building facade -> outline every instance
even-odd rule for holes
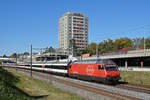
[[[59,47],[62,52],[66,52],[70,54],[71,53],[75,50],[78,52],[78,51],[85,50],[87,48],[88,42],[88,18],[84,16],[84,15],[80,13],[69,12],[65,14],[59,19]]]

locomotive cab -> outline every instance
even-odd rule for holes
[[[120,80],[118,79],[122,79],[120,77],[120,73],[118,69],[118,66],[115,64],[106,64],[104,65],[99,65],[99,69],[104,71],[105,75],[105,82],[117,82]]]

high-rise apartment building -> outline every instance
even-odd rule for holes
[[[80,13],[69,12],[65,14],[59,19],[59,48],[64,52],[68,52],[72,50],[71,48],[74,46],[76,51],[82,50],[86,49],[86,48],[88,44],[88,18],[84,16],[84,15]]]

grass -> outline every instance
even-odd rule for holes
[[[13,92],[7,92],[7,90],[3,89],[6,91],[2,92],[0,90],[0,94],[7,94],[7,95],[11,94],[11,96],[10,97],[6,96],[4,97],[6,98],[1,100],[82,100],[83,100],[83,98],[78,96],[75,94],[69,93],[58,88],[53,87],[51,84],[35,79],[31,78],[32,77],[25,76],[12,70],[8,70],[8,74],[9,73],[14,76],[15,81],[13,80],[15,82],[11,82],[12,86],[17,88],[10,88],[10,85],[9,87],[11,91],[15,91]],[[9,80],[7,81],[14,79],[10,77],[6,79]],[[4,98],[3,95],[0,95],[0,99],[3,98]]]
[[[0,60],[0,65],[1,67],[2,63]]]
[[[136,84],[150,85],[150,72],[144,72],[140,71],[142,72],[136,71],[120,71],[120,75],[122,79],[120,80],[122,81],[131,83]]]

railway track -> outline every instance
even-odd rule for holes
[[[142,86],[138,86],[135,84],[136,85],[131,84],[133,85],[127,84],[122,84],[115,86],[115,87],[123,89],[130,90],[134,91],[139,92],[150,94],[150,88],[146,88]]]
[[[138,98],[140,97],[133,96],[126,94],[124,94],[120,92],[121,93],[114,91],[112,91],[107,89],[99,88],[100,87],[98,86],[102,84],[92,85],[90,84],[92,84],[91,81],[89,85],[81,84],[82,83],[75,81],[77,82],[67,80],[67,79],[74,80],[76,79],[72,79],[65,77],[61,77],[60,79],[60,76],[57,76],[49,74],[41,73],[33,71],[33,75],[46,79],[57,82],[70,86],[84,90],[86,90],[86,91],[102,95],[113,99],[120,100],[141,100],[144,98]],[[127,90],[138,91],[138,92],[142,92],[144,91],[144,93],[148,93],[149,95],[149,89],[148,91],[144,90],[140,89],[140,91],[139,90],[139,88],[137,89],[130,86],[130,90],[128,86],[128,89],[127,89],[127,85],[119,85],[115,86],[115,88],[119,88]],[[30,74],[29,75],[30,71],[28,70],[20,69],[18,70],[25,73],[28,73],[29,76]],[[146,100],[149,100],[150,98],[150,97],[148,98],[144,99]]]

